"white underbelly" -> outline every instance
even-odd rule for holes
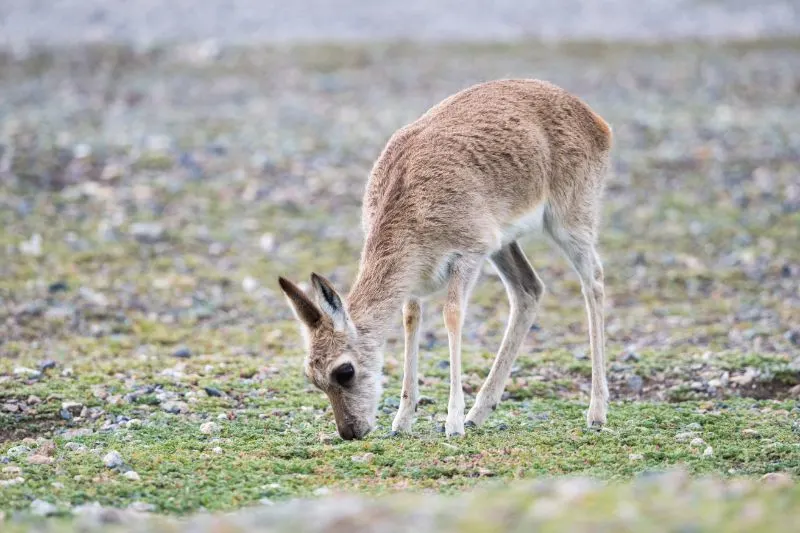
[[[544,213],[545,203],[541,202],[536,208],[522,216],[502,226],[498,232],[499,248],[508,244],[518,239],[527,234],[534,233],[541,233],[544,228]]]

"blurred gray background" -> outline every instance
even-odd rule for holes
[[[143,45],[172,41],[218,40],[222,43],[240,43],[312,40],[406,39],[421,40],[505,40],[523,37],[549,39],[612,39],[659,40],[691,37],[714,38],[748,38],[800,34],[800,0],[545,0],[529,2],[518,0],[496,0],[492,2],[473,0],[339,0],[0,0],[0,46],[23,48],[36,44],[59,44],[93,41],[123,41]]]

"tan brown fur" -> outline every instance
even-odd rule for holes
[[[588,422],[605,423],[606,388],[604,367],[602,266],[594,249],[598,228],[600,203],[612,139],[610,126],[582,101],[550,83],[534,80],[504,80],[476,85],[449,97],[392,136],[372,169],[364,197],[362,222],[365,236],[358,275],[346,302],[339,311],[325,302],[339,298],[327,282],[316,282],[319,307],[336,319],[305,326],[310,330],[308,367],[327,394],[359,399],[348,402],[331,399],[335,410],[349,410],[336,416],[341,433],[340,420],[364,428],[366,419],[374,420],[380,387],[370,380],[379,381],[383,344],[391,319],[403,307],[406,333],[406,374],[416,374],[416,347],[408,345],[418,341],[419,299],[447,287],[445,314],[451,350],[451,398],[446,426],[448,434],[463,434],[463,397],[460,390],[460,339],[466,302],[484,259],[492,261],[506,285],[512,306],[510,325],[491,373],[467,419],[477,424],[495,407],[523,337],[533,320],[544,287],[514,240],[534,226],[541,226],[574,265],[581,279],[587,301],[593,358],[593,390]],[[328,374],[345,359],[353,363],[356,376],[370,378],[362,384],[369,394],[331,386]],[[394,429],[408,431],[417,396],[415,377],[404,380],[404,390]],[[298,297],[281,284],[294,307]],[[359,438],[359,431],[344,431]]]

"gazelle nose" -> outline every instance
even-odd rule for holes
[[[339,433],[341,437],[345,440],[352,440],[356,437],[354,429],[351,425],[343,425],[337,427]]]

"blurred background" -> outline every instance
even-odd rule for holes
[[[648,469],[683,463],[690,473],[757,476],[797,471],[800,381],[800,11],[797,0],[694,0],[398,1],[248,0],[0,0],[0,460],[13,464],[0,473],[0,512],[30,508],[35,497],[43,514],[93,500],[121,508],[136,503],[161,512],[232,509],[264,499],[324,494],[329,487],[365,492],[414,489],[453,491],[494,479],[576,474],[625,479]],[[606,273],[607,328],[612,432],[597,437],[580,430],[590,387],[586,319],[578,280],[564,260],[545,243],[527,237],[522,244],[549,290],[491,424],[459,452],[440,444],[448,384],[447,339],[437,298],[423,308],[422,395],[415,435],[398,446],[380,444],[398,404],[402,359],[400,318],[387,346],[385,395],[374,442],[335,444],[322,432],[334,430],[327,400],[302,379],[300,335],[276,284],[278,274],[303,282],[316,270],[346,293],[355,276],[361,243],[360,202],[369,170],[391,134],[445,97],[474,83],[511,76],[552,80],[589,103],[614,129],[613,167],[605,200],[600,245]],[[464,382],[469,407],[503,335],[508,308],[501,282],[488,265],[475,292],[465,327]],[[62,445],[69,437],[102,457],[113,448],[137,475],[124,478]],[[57,445],[33,467],[23,459],[40,438],[55,438]],[[572,504],[555,496],[567,518]]]

